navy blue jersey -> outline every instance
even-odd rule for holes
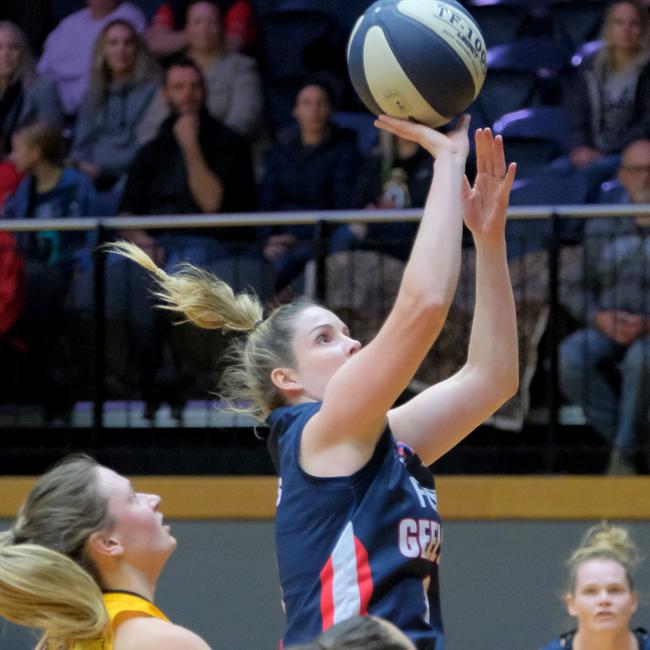
[[[572,650],[573,646],[573,639],[576,632],[575,630],[567,633],[545,645],[541,650]],[[650,637],[644,628],[638,628],[633,632],[637,641],[639,650],[650,650]]]
[[[370,459],[365,466],[350,476],[324,478],[311,476],[301,469],[298,462],[302,432],[306,422],[320,409],[321,403],[307,403],[277,409],[267,418],[272,431],[267,443],[280,477],[276,519],[276,552],[287,623],[283,641],[285,645],[307,642],[336,623],[358,614],[371,614],[385,617],[403,630],[421,650],[443,650],[443,638],[439,594],[439,568],[441,529],[432,474],[408,447],[395,441],[388,427],[383,432]]]

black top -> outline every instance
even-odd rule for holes
[[[173,127],[179,115],[173,114],[161,125],[158,135],[138,152],[129,170],[128,179],[121,202],[120,211],[137,215],[194,214],[203,212],[192,196],[189,184],[183,155],[173,133]],[[255,210],[255,190],[253,170],[249,147],[245,139],[209,115],[203,108],[200,114],[200,127],[199,140],[201,149],[207,164],[223,184],[223,200],[220,213],[251,211]],[[227,228],[220,231],[219,235],[229,239],[238,238],[242,233],[233,232],[240,229]]]

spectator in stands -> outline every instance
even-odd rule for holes
[[[219,7],[209,0],[196,0],[188,5],[186,25],[184,31],[187,46],[184,53],[202,70],[205,81],[207,111],[216,119],[251,140],[259,134],[264,106],[259,72],[256,61],[250,57],[226,50]],[[164,97],[159,94],[152,103],[143,121],[139,134],[141,142],[145,142],[152,138],[170,111]]]
[[[608,473],[648,473],[648,462],[643,453],[650,400],[650,217],[591,219],[585,228],[586,303],[582,309],[583,327],[567,337],[560,345],[560,386],[566,397],[582,407],[590,424],[612,444]],[[640,140],[626,146],[618,176],[625,192],[621,202],[637,204],[650,203],[650,140]]]
[[[23,317],[25,335],[35,366],[32,389],[36,397],[40,391],[45,397],[45,415],[49,418],[64,417],[71,406],[67,392],[69,376],[62,354],[62,327],[64,302],[74,265],[81,264],[87,249],[87,238],[83,232],[41,231],[32,233],[25,233],[17,237],[25,265],[26,301]],[[62,164],[63,140],[60,132],[45,124],[37,123],[20,128],[12,138],[12,158],[18,171],[26,176],[13,197],[6,206],[6,217],[18,219],[45,219],[92,216],[95,209],[95,193],[92,182],[85,174]]]
[[[608,648],[627,650],[650,650],[650,638],[644,629],[631,630],[631,620],[638,607],[639,597],[635,587],[633,576],[640,561],[639,550],[626,529],[602,524],[588,530],[581,544],[571,555],[567,563],[569,570],[569,583],[565,598],[566,609],[571,616],[577,620],[577,628],[550,642],[541,650],[559,650]]]
[[[287,646],[286,650],[415,650],[415,646],[406,635],[390,622],[380,617],[369,615],[355,616],[334,625],[311,642],[303,644]]]
[[[418,144],[381,131],[379,148],[364,162],[360,172],[353,201],[354,207],[367,210],[380,209],[404,209],[424,206],[432,179],[433,169],[429,156]],[[405,261],[409,256],[411,245],[417,229],[417,223],[407,222],[355,224],[338,229],[332,244],[335,249],[363,248],[387,253]]]
[[[552,163],[552,169],[563,171],[577,170],[587,178],[590,190],[588,200],[593,200],[601,183],[613,175],[620,164],[620,155],[625,146],[637,139],[650,136],[650,36],[648,13],[637,0],[616,0],[609,7],[605,17],[602,34],[604,46],[582,64],[567,98],[571,116],[569,166],[564,159]]]
[[[307,79],[297,93],[293,111],[295,122],[279,133],[265,158],[264,169],[259,188],[259,206],[261,210],[273,211],[320,210],[344,209],[353,207],[352,199],[356,174],[360,160],[354,132],[339,127],[331,122],[332,104],[332,93],[327,83],[320,79]],[[269,234],[265,248],[265,254],[275,267],[277,288],[281,289],[300,273],[312,255],[313,226],[292,226],[287,228],[275,229]]]
[[[248,145],[242,137],[210,115],[205,106],[205,88],[200,69],[191,59],[179,58],[170,65],[165,74],[163,92],[171,113],[161,125],[157,137],[145,145],[138,153],[130,170],[121,205],[121,212],[129,214],[184,214],[252,211],[255,207],[253,170]],[[237,228],[212,232],[207,237],[204,231],[174,229],[158,238],[155,243],[150,235],[144,231],[125,233],[129,238],[147,249],[165,249],[168,265],[189,258],[195,263],[207,264],[226,252],[222,245],[248,234]]]
[[[40,630],[44,635],[38,648],[89,650],[97,648],[152,650],[209,650],[209,646],[194,633],[169,621],[153,602],[159,576],[177,544],[159,509],[161,500],[159,495],[136,492],[127,478],[83,455],[74,455],[64,459],[40,477],[29,493],[10,529],[0,532],[0,615],[16,623]]]
[[[128,168],[138,150],[136,130],[156,91],[158,79],[158,68],[132,25],[123,19],[117,19],[108,23],[101,32],[94,49],[91,81],[80,108],[71,155],[81,170],[93,178],[97,189],[103,191],[112,189]]]
[[[118,0],[87,0],[87,7],[71,14],[62,20],[50,34],[44,45],[44,50],[38,65],[38,70],[40,74],[56,83],[65,113],[70,116],[76,114],[89,83],[93,50],[97,38],[106,24],[116,19],[122,19],[128,21],[138,33],[144,33],[146,22],[143,12],[131,3]]]
[[[147,40],[151,50],[158,56],[170,56],[188,47],[188,37],[185,27],[186,14],[188,6],[193,0],[165,0],[159,6],[152,20],[147,33]],[[235,52],[250,53],[255,51],[259,33],[255,12],[248,0],[235,0],[225,12],[223,23],[227,51]]]
[[[25,35],[15,24],[8,21],[0,21],[0,128],[6,137],[3,151],[8,152],[11,144],[11,136],[19,125],[34,121],[44,121],[56,126],[62,124],[63,114],[55,86],[51,81],[37,76],[29,46]]]
[[[121,211],[126,214],[185,214],[251,211],[255,209],[255,189],[250,152],[245,139],[211,116],[205,106],[205,91],[200,70],[191,59],[179,58],[166,70],[163,91],[172,113],[161,125],[158,135],[140,150],[131,167],[121,204]],[[180,367],[181,361],[174,356],[174,368],[166,367],[158,355],[165,327],[147,300],[137,300],[140,292],[148,287],[141,279],[141,271],[119,259],[111,262],[120,273],[107,286],[108,311],[124,310],[125,301],[133,324],[136,355],[146,361],[139,364],[141,392],[146,405],[145,417],[153,418],[162,398],[169,400],[174,417],[180,420],[184,402],[184,390],[193,378]],[[124,231],[122,235],[142,246],[169,270],[185,260],[208,267],[229,264],[237,275],[250,257],[260,258],[253,228],[216,228]],[[132,286],[139,292],[134,299]],[[137,276],[134,281],[128,280],[132,274]]]

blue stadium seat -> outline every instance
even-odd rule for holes
[[[510,198],[510,206],[528,206],[541,205],[545,206],[583,204],[586,198],[587,190],[586,184],[578,177],[569,177],[541,175],[534,178],[515,180]],[[535,219],[509,220],[506,226],[506,237],[508,245],[508,258],[512,260],[522,256],[527,253],[539,251],[545,247],[551,231],[549,219]],[[583,225],[580,220],[568,220],[560,225],[560,233],[563,237],[575,238]]]
[[[338,126],[354,130],[357,134],[357,144],[359,151],[363,156],[367,156],[378,143],[378,130],[374,125],[375,116],[369,113],[363,112],[355,112],[339,111],[334,113],[331,118],[332,122]]]
[[[499,45],[488,49],[488,70],[521,70],[534,71],[539,77],[546,77],[556,74],[568,64],[570,50],[566,48],[549,38],[523,38],[508,44]]]
[[[589,57],[602,48],[604,44],[604,40],[596,39],[598,40],[593,40],[582,43],[577,49],[570,60],[571,66],[578,67],[586,57]]]
[[[523,4],[510,0],[471,0],[468,4],[468,9],[479,25],[483,34],[488,49],[495,45],[510,43],[521,35],[529,15],[527,7]]]
[[[560,154],[566,152],[569,130],[569,117],[565,106],[534,106],[505,114],[495,121],[493,128],[495,134],[501,134],[504,138],[515,137],[525,137],[546,138],[554,141]]]
[[[537,97],[538,83],[537,73],[531,70],[499,69],[488,69],[487,75],[482,90],[469,111],[480,118],[473,122],[473,126],[479,126],[478,121],[487,125],[493,124],[502,114],[521,109],[532,104]]]

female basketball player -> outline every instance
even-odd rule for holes
[[[157,495],[135,493],[127,479],[86,456],[72,456],[64,460],[40,478],[29,494],[10,530],[0,534],[0,615],[17,624],[40,629],[44,634],[39,650],[210,650],[205,642],[189,630],[172,624],[153,603],[157,579],[166,561],[177,545],[158,510],[160,499]]]
[[[335,314],[315,304],[298,302],[280,307],[264,320],[261,303],[250,295],[235,296],[228,285],[190,265],[173,276],[162,272],[142,251],[126,243],[114,247],[156,274],[162,304],[202,327],[247,331],[235,353],[236,361],[224,378],[222,394],[235,400],[248,400],[252,414],[266,419],[271,429],[269,443],[280,477],[276,526],[277,558],[288,625],[284,645],[306,642],[331,626],[354,615],[369,613],[384,617],[402,629],[420,649],[441,647],[442,630],[438,592],[438,567],[441,538],[436,492],[428,466],[448,451],[516,392],[518,383],[517,341],[514,302],[506,261],[505,214],[516,165],[505,166],[502,140],[484,129],[476,132],[478,176],[472,188],[464,175],[468,144],[468,116],[448,136],[421,125],[382,116],[376,126],[418,143],[435,157],[434,176],[425,209],[395,304],[376,337],[364,349]],[[474,236],[477,255],[477,296],[467,362],[457,374],[395,409],[392,405],[408,384],[442,328],[454,293],[460,266],[463,219]]]
[[[568,560],[569,574],[569,584],[565,598],[568,613],[577,619],[577,628],[544,646],[543,650],[650,650],[650,638],[644,629],[630,630],[630,621],[638,605],[638,596],[635,590],[632,575],[639,562],[639,551],[626,530],[620,527],[611,527],[604,524],[588,530],[582,543],[572,554]]]

